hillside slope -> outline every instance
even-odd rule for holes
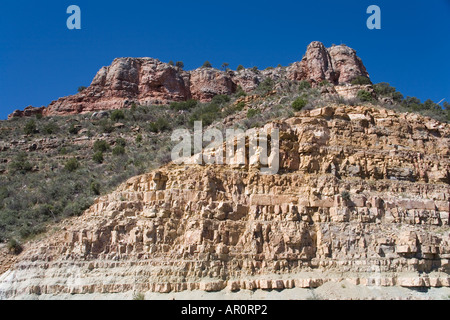
[[[413,288],[450,286],[450,231],[449,224],[450,198],[450,125],[414,114],[400,114],[383,108],[337,105],[301,112],[290,118],[270,123],[265,126],[280,128],[280,173],[270,176],[262,176],[257,168],[220,165],[166,165],[155,171],[128,180],[112,193],[101,197],[80,217],[61,222],[59,230],[41,240],[29,243],[15,265],[0,276],[0,298],[70,294],[108,294],[128,292],[140,293],[151,292],[167,293],[198,289],[209,292],[222,290],[312,288],[344,279],[350,283],[368,286],[399,286]]]

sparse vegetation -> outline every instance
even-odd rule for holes
[[[78,92],[79,93],[80,93],[87,89],[87,87],[85,86],[79,86],[77,90]]]
[[[68,160],[65,165],[65,169],[70,172],[72,172],[78,169],[80,165],[77,159],[76,158],[72,158]]]
[[[33,134],[37,132],[36,124],[35,120],[31,119],[25,124],[24,131],[25,134],[29,135]]]
[[[308,101],[305,99],[301,97],[299,97],[292,103],[292,107],[295,111],[299,111],[301,110],[307,105]]]
[[[245,69],[243,65],[238,65],[237,69],[235,70],[239,72],[240,71]]]
[[[208,61],[205,61],[202,66],[204,68],[212,68],[212,64]]]
[[[364,76],[358,76],[352,80],[351,83],[353,85],[367,85],[372,84],[369,78]]]
[[[371,93],[365,90],[359,90],[357,93],[357,98],[361,100],[362,102],[366,102],[373,101],[373,98]]]
[[[110,119],[111,117],[111,120],[116,122],[120,120],[125,119],[125,115],[123,111],[124,110],[114,110],[111,114]]]

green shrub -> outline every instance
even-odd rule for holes
[[[68,160],[65,165],[65,169],[70,172],[73,172],[77,170],[80,166],[80,164],[76,158],[72,158]]]
[[[33,134],[37,132],[36,125],[36,124],[35,120],[31,119],[33,120],[29,120],[25,125],[24,129],[24,133],[28,135]]]
[[[269,78],[266,78],[265,80],[258,85],[257,91],[262,94],[266,94],[272,91],[274,87],[275,84],[273,80]]]
[[[292,103],[292,107],[295,111],[299,111],[303,109],[306,105],[308,102],[309,101],[301,97],[299,97]]]
[[[106,141],[102,140],[97,140],[94,144],[93,148],[94,152],[105,152],[109,150],[110,149],[110,145]]]
[[[95,181],[94,180],[91,184],[91,190],[94,195],[100,195],[100,189],[101,187],[99,182]]]
[[[125,119],[125,115],[123,111],[124,110],[114,110],[111,114],[110,118],[111,120],[116,122],[120,120]]]
[[[41,120],[43,117],[42,113],[38,113],[37,115],[36,113],[36,118],[37,120]]]
[[[238,72],[245,69],[243,65],[238,65],[237,69],[236,69]]]
[[[100,122],[100,126],[102,134],[103,133],[112,133],[115,129],[113,125],[107,120],[109,119],[102,119]]]
[[[299,91],[301,92],[306,90],[311,89],[311,85],[308,81],[304,80],[299,83]]]
[[[112,151],[113,155],[115,155],[116,156],[125,154],[125,148],[123,146],[119,145],[115,147],[114,147]]]
[[[45,134],[53,134],[59,131],[59,128],[57,124],[52,122],[53,123],[49,123],[43,126],[42,131]]]
[[[31,164],[27,159],[27,154],[24,152],[20,152],[11,162],[9,166],[9,170],[10,169],[12,173],[17,173],[24,174],[30,171],[31,171],[33,166]]]
[[[258,71],[258,67],[255,66],[250,69],[255,73],[259,72]]]
[[[217,118],[221,116],[221,112],[220,108],[217,104],[213,103],[211,103],[207,104],[201,105],[194,110],[191,115],[188,121],[189,126],[193,126],[195,121],[202,121],[203,126],[207,126],[213,123]]]
[[[244,101],[239,102],[235,107],[235,110],[238,111],[242,111],[245,107],[246,105]]]
[[[238,86],[237,90],[236,91],[235,95],[237,98],[242,97],[247,95],[245,91],[243,90],[241,86]]]
[[[19,242],[18,241],[14,239],[10,239],[7,246],[9,252],[14,254],[17,255],[21,253],[23,249]]]
[[[320,88],[321,87],[330,85],[329,81],[325,80],[324,80],[320,82],[319,83]]]
[[[170,108],[173,110],[177,111],[184,110],[190,110],[198,105],[198,101],[191,99],[189,100],[182,102],[173,102],[170,104]]]
[[[373,98],[370,92],[363,90],[359,90],[357,94],[357,97],[360,101],[365,102],[373,101]]]
[[[212,68],[212,64],[208,61],[205,61],[202,66],[204,68]]]
[[[220,105],[228,103],[231,100],[229,96],[227,95],[217,95],[215,96],[214,96],[211,102],[212,103]]]
[[[176,63],[176,67],[178,67],[182,69],[184,68],[184,63],[181,61],[177,61]]]
[[[136,137],[135,141],[137,142],[135,143],[141,143],[143,139],[142,134],[138,134]]]
[[[173,66],[174,66],[174,63],[171,59],[168,63],[168,65]]]
[[[85,86],[79,86],[77,90],[79,94],[80,93],[82,92],[86,89],[88,88]]]
[[[75,135],[76,133],[77,135],[80,129],[79,127],[75,126],[75,124],[71,124],[68,131],[70,132],[68,133]]]
[[[260,114],[260,110],[256,109],[249,109],[247,112],[247,118],[250,118],[248,119],[252,118],[257,115]]]
[[[149,130],[152,132],[156,133],[165,131],[170,129],[170,125],[168,121],[165,118],[161,117],[154,122],[151,122],[149,125]]]
[[[367,85],[372,84],[369,78],[364,76],[356,76],[351,82],[352,85]]]
[[[401,102],[404,98],[402,94],[400,92],[396,91],[395,87],[390,86],[390,84],[385,82],[381,82],[373,85],[374,92],[375,92],[377,96],[382,97],[388,97],[392,98],[395,102]]]
[[[117,138],[115,144],[120,146],[125,147],[126,145],[126,140],[122,138]]]
[[[93,157],[93,161],[94,161],[100,164],[103,163],[104,159],[103,152],[99,151],[95,152],[97,153],[94,153]]]

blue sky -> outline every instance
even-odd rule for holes
[[[327,46],[343,43],[355,49],[367,68],[373,82],[389,82],[405,95],[416,96],[423,101],[429,98],[437,102],[444,98],[450,102],[450,0],[410,1],[375,0],[367,1],[298,1],[247,1],[243,0],[213,1],[134,1],[95,1],[91,0],[23,1],[3,1],[0,10],[0,119],[5,119],[8,113],[30,105],[37,106],[46,105],[60,97],[75,94],[78,87],[89,85],[97,71],[117,57],[153,57],[165,62],[182,60],[187,70],[199,67],[207,59],[216,67],[227,61],[234,70],[240,63],[246,67],[257,66],[261,68],[299,61],[311,41],[321,41]],[[366,28],[367,7],[373,3],[381,7],[382,30],[370,30]],[[82,30],[67,30],[67,7],[73,3],[81,8]]]

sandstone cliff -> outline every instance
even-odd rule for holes
[[[39,108],[38,112],[46,116],[75,114],[95,111],[125,108],[130,106],[134,103],[147,105],[158,104],[166,104],[173,101],[184,101],[190,99],[195,99],[203,102],[210,101],[215,95],[224,94],[229,95],[234,93],[239,85],[245,92],[251,92],[265,79],[270,78],[276,80],[289,80],[293,81],[306,80],[315,85],[325,80],[335,85],[349,83],[357,76],[368,76],[366,69],[354,50],[344,45],[334,46],[328,49],[320,42],[312,42],[308,47],[303,59],[286,68],[276,68],[272,70],[257,71],[250,69],[242,70],[238,72],[226,72],[211,68],[201,68],[187,72],[181,69],[151,58],[116,58],[110,66],[101,68],[88,88],[75,95],[61,98],[53,102],[46,108]],[[17,110],[8,118],[28,116],[35,112],[24,112]]]
[[[280,173],[263,177],[256,168],[209,165],[168,165],[150,173],[130,179],[111,194],[102,197],[82,216],[62,223],[59,231],[42,240],[31,243],[19,257],[18,262],[0,277],[0,298],[20,297],[24,295],[135,292],[171,292],[198,289],[208,291],[251,289],[280,289],[317,287],[327,282],[345,279],[351,283],[373,286],[435,287],[450,286],[450,231],[449,226],[450,196],[450,126],[415,114],[398,114],[382,108],[334,106],[298,113],[295,117],[267,124],[280,129]]]

